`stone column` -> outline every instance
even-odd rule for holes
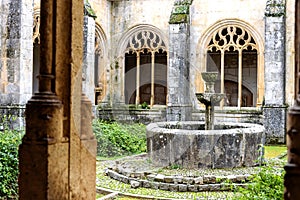
[[[69,199],[95,199],[95,155],[96,149],[95,142],[91,128],[91,103],[82,96],[82,91],[83,17],[83,1],[71,0],[42,0],[41,5],[41,62],[39,78],[39,89],[29,101],[26,106],[26,132],[19,150],[19,167],[20,171],[19,180],[19,192],[20,200],[24,199]]]
[[[295,62],[296,64],[294,73],[296,73],[295,78],[295,103],[289,110],[288,114],[287,135],[288,162],[284,167],[286,172],[284,179],[284,187],[285,185],[284,198],[286,200],[295,200],[300,199],[300,154],[299,156],[300,148],[300,87],[299,89],[300,78],[299,74],[300,70],[300,1],[296,0],[296,16],[295,23],[296,21],[295,36]]]
[[[97,83],[95,84],[94,78],[95,68],[95,19],[96,17],[88,1],[85,1],[85,10],[84,23],[84,27],[83,34],[84,32],[83,51],[83,81],[82,85],[83,89],[83,93],[88,97],[91,102],[95,102],[95,92],[94,90]]]
[[[190,96],[190,69],[189,54],[190,50],[189,39],[190,34],[189,13],[189,7],[193,1],[191,0],[188,1],[176,0],[171,15],[169,23],[169,55],[168,78],[168,93],[167,116],[167,121],[187,121],[191,120],[192,116],[192,108]]]
[[[264,126],[266,130],[266,143],[285,143],[286,115],[285,94],[285,0],[268,0],[267,3],[265,15],[265,85],[265,100],[263,109],[264,121]]]

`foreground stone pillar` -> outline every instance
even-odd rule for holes
[[[265,104],[263,108],[264,122],[264,126],[266,130],[266,143],[285,143],[286,119],[286,111],[287,109],[285,105],[285,0],[268,0],[267,3],[265,18],[265,80]]]
[[[28,102],[26,106],[26,132],[19,150],[19,166],[20,170],[19,181],[19,192],[20,200],[35,199],[57,199],[61,200],[68,199],[95,199],[95,162],[96,144],[91,127],[91,103],[82,94],[82,89],[83,15],[83,1],[71,0],[43,0],[41,3],[41,63],[39,79],[39,92],[35,94]]]
[[[300,1],[296,0],[296,16],[295,23],[296,21],[295,36],[295,59],[296,63],[295,70],[296,75],[295,84],[296,91],[295,92],[295,103],[290,109],[288,113],[287,138],[288,158],[288,162],[284,168],[286,172],[284,179],[284,184],[285,188],[284,197],[285,200],[296,200],[300,199],[300,153],[299,155],[300,149],[300,92],[299,88],[300,80],[299,74],[300,70],[300,14]]]
[[[189,19],[189,7],[193,0],[184,1],[176,0],[170,19],[169,24],[169,38],[170,42],[169,51],[168,81],[168,85],[167,116],[167,121],[187,121],[191,120],[192,116],[192,108],[190,96],[190,79],[189,75],[190,71],[189,52],[190,52],[189,45],[190,28]]]

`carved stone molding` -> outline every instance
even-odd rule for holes
[[[33,33],[32,40],[33,38],[33,43],[38,42],[36,43],[40,44],[40,9],[35,9],[33,19],[34,19],[33,24]]]

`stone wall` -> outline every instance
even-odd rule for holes
[[[0,104],[24,104],[30,97],[32,93],[32,54],[33,50],[32,37],[32,26],[33,22],[32,11],[32,2],[28,0],[26,1],[12,1],[6,0],[1,2],[1,24],[2,24],[0,32],[1,42],[1,62],[0,73],[1,77],[0,82],[0,89],[1,93]]]
[[[99,119],[104,120],[106,120],[110,121],[110,120],[127,123],[131,123],[134,122],[139,123],[148,124],[153,122],[166,121],[166,113],[165,108],[157,108],[149,110],[145,109],[141,109],[129,108],[122,107],[124,108],[104,108],[97,110],[96,111],[96,115]]]

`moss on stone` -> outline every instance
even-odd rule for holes
[[[172,14],[189,14],[189,6],[187,5],[182,5],[180,6],[175,6],[173,9]]]
[[[270,3],[271,2],[267,3],[265,15],[267,17],[278,17],[285,16],[286,12],[285,14],[285,4],[281,3],[272,2]]]
[[[188,22],[188,15],[186,14],[177,14],[175,15],[171,15],[169,23],[171,24],[175,24],[184,23]]]
[[[191,5],[193,1],[194,0],[179,0],[175,1],[174,5]]]
[[[175,1],[174,5],[170,18],[169,23],[171,24],[188,23],[189,15],[189,6],[192,4],[193,0],[178,0],[176,1]]]
[[[85,0],[84,3],[84,14],[95,19],[96,18],[97,18],[95,11],[93,10],[89,2],[87,1],[89,0]]]

